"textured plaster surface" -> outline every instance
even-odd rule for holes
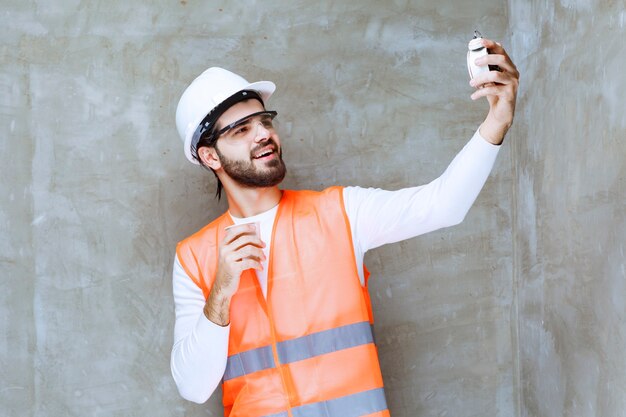
[[[521,415],[531,417],[576,416],[626,416],[626,360],[624,355],[626,335],[626,276],[624,246],[626,239],[626,122],[624,106],[626,50],[623,41],[626,33],[624,3],[600,1],[514,2],[509,4],[513,51],[524,73],[519,115],[515,131],[511,138],[515,187],[514,274],[519,297],[519,344]]]
[[[219,391],[203,406],[180,399],[168,370],[174,319],[170,277],[175,244],[223,211],[226,205],[213,199],[213,176],[186,162],[174,125],[175,104],[186,85],[208,66],[224,66],[253,80],[272,79],[279,87],[269,106],[279,111],[279,127],[289,171],[284,187],[321,189],[332,184],[398,188],[426,183],[439,175],[484,119],[486,102],[471,103],[465,64],[466,43],[474,28],[505,43],[524,72],[517,122],[481,195],[462,225],[372,251],[367,255],[379,348],[389,405],[393,416],[618,416],[624,409],[624,200],[623,47],[624,11],[617,3],[574,1],[533,5],[520,1],[439,1],[291,2],[159,1],[154,2],[4,1],[0,17],[3,34],[0,46],[0,192],[0,332],[0,414],[10,416],[222,416]],[[581,37],[589,55],[579,55]]]

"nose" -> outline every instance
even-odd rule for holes
[[[255,142],[260,142],[269,138],[270,134],[271,134],[269,130],[265,127],[261,121],[256,122],[256,131],[254,137]]]

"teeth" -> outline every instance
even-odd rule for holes
[[[265,152],[255,157],[257,158],[261,158],[269,155],[274,151],[269,151]]]

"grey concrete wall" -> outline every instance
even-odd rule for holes
[[[390,408],[394,416],[484,416],[623,415],[624,397],[623,263],[624,217],[624,120],[620,104],[623,89],[623,4],[570,2],[538,6],[519,1],[470,1],[258,2],[174,1],[140,2],[4,1],[1,15],[0,106],[2,196],[0,201],[1,259],[0,327],[0,414],[11,416],[182,416],[221,415],[219,393],[203,406],[180,400],[168,371],[173,319],[170,274],[175,243],[203,225],[226,208],[213,199],[213,176],[186,163],[174,126],[175,105],[186,84],[208,66],[220,65],[255,79],[276,80],[279,89],[270,103],[278,112],[289,172],[285,187],[320,189],[332,184],[375,186],[391,189],[423,183],[437,177],[483,119],[486,103],[471,103],[465,65],[467,36],[476,28],[508,45],[524,73],[518,119],[490,179],[464,224],[368,253],[377,335]],[[581,34],[591,55],[577,57]]]
[[[626,416],[626,326],[626,274],[624,248],[626,237],[626,121],[624,111],[626,51],[624,47],[626,15],[624,2],[587,1],[534,2],[510,1],[510,18],[514,52],[523,73],[519,115],[511,139],[515,184],[514,274],[519,302],[519,355],[522,404],[521,416],[538,417],[571,416]]]

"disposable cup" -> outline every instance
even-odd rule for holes
[[[235,225],[228,226],[224,229],[227,231],[232,228],[244,225],[245,224],[251,224],[255,226],[254,229],[254,230],[256,237],[260,239],[260,222],[251,222],[247,223],[243,223]]]

